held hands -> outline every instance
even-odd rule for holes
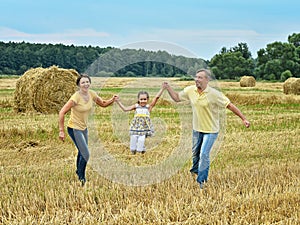
[[[118,101],[119,100],[119,96],[118,95],[114,95],[113,98],[114,101]]]
[[[166,81],[162,83],[162,87],[164,90],[169,88],[170,87],[168,82]]]
[[[114,101],[118,103],[119,102],[120,98],[118,95],[114,95]]]

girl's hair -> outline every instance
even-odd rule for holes
[[[91,83],[91,78],[86,74],[79,74],[81,75],[77,78],[76,83],[76,85],[79,86],[80,82],[81,79],[84,78],[88,78],[90,83]]]
[[[139,91],[141,92],[138,92],[137,98],[139,99],[140,95],[144,94],[148,97],[146,98],[149,99],[149,96],[148,92],[144,91]],[[138,99],[138,104],[139,102],[139,101]]]

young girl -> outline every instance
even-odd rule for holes
[[[131,122],[130,127],[130,150],[133,155],[137,152],[141,153],[145,153],[145,138],[152,135],[154,132],[153,126],[150,119],[150,113],[152,109],[156,104],[159,98],[165,89],[161,88],[159,92],[158,92],[156,96],[150,104],[148,104],[149,96],[148,92],[144,91],[140,91],[138,94],[138,102],[133,105],[125,107],[120,101],[117,97],[116,101],[120,107],[124,112],[128,111],[135,110],[135,115]]]

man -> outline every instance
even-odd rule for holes
[[[179,102],[185,99],[189,100],[192,107],[193,115],[193,127],[192,150],[192,158],[193,164],[190,172],[197,175],[197,181],[202,189],[205,182],[207,182],[210,164],[210,152],[216,139],[217,139],[220,128],[220,124],[222,120],[222,115],[226,116],[224,110],[227,108],[240,117],[247,128],[250,126],[250,123],[238,108],[233,104],[230,101],[223,93],[209,86],[209,82],[211,74],[210,70],[206,69],[201,69],[196,72],[195,81],[195,85],[189,86],[180,92],[176,92],[171,88],[167,82],[164,83],[164,87],[175,102]]]

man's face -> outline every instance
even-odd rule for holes
[[[200,71],[202,72],[198,72],[195,77],[195,81],[196,87],[202,89],[202,90],[206,88],[207,85],[209,80],[204,71]]]

